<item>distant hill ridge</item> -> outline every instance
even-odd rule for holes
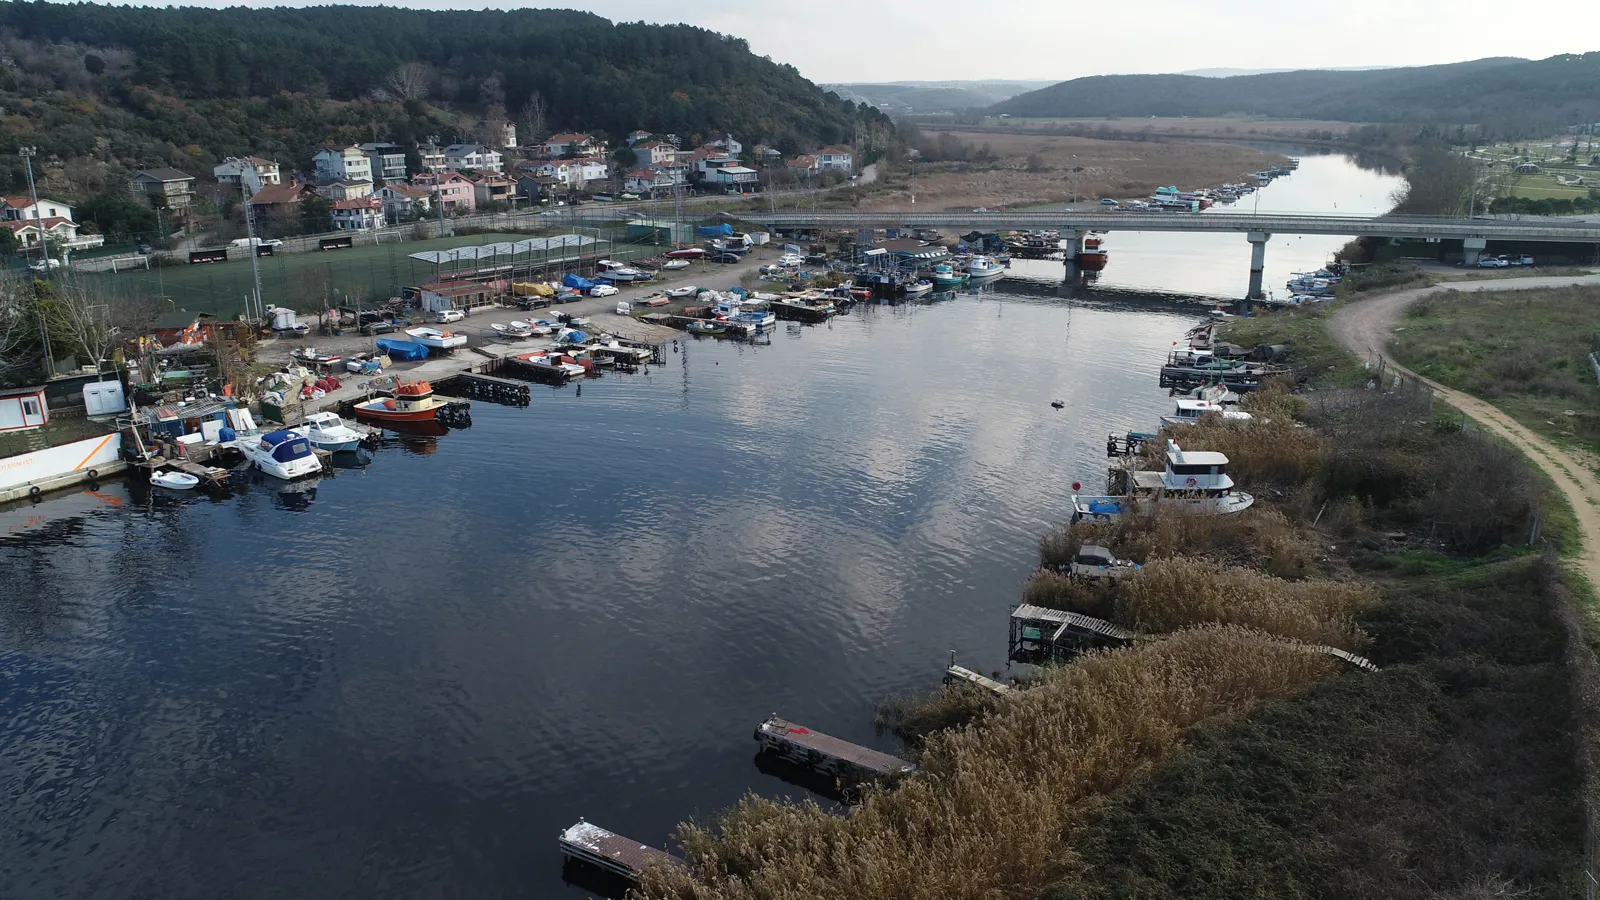
[[[1600,121],[1600,51],[1534,61],[1504,57],[1433,66],[1350,71],[1310,70],[1216,78],[1193,75],[1120,75],[1079,78],[1020,95],[990,107],[988,113],[1027,117],[1220,116],[1235,114],[1377,123],[1480,124],[1505,132],[1536,133],[1579,121]]]

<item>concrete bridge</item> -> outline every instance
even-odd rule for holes
[[[1260,298],[1266,245],[1272,234],[1296,234],[1454,240],[1462,240],[1467,265],[1474,265],[1490,240],[1508,240],[1600,244],[1600,223],[1551,219],[1454,218],[1419,216],[1353,217],[1282,213],[1256,214],[1211,211],[1206,213],[1065,211],[920,212],[895,210],[812,213],[783,211],[741,214],[740,218],[780,229],[944,228],[964,231],[1060,230],[1069,264],[1073,261],[1087,231],[1223,232],[1244,234],[1251,245],[1250,298]]]

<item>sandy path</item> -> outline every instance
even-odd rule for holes
[[[1444,401],[1461,410],[1522,451],[1550,476],[1574,510],[1581,531],[1582,549],[1575,562],[1580,573],[1595,587],[1600,589],[1600,480],[1574,455],[1548,442],[1487,402],[1417,375],[1390,360],[1387,366],[1411,375],[1431,386]],[[1470,292],[1523,290],[1600,283],[1600,275],[1568,277],[1541,277],[1484,280],[1400,291],[1347,304],[1336,311],[1331,320],[1331,331],[1344,346],[1363,358],[1387,357],[1387,346],[1405,308],[1420,297],[1443,290]]]

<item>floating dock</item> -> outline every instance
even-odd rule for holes
[[[580,819],[577,823],[563,830],[558,837],[561,853],[569,859],[589,864],[607,872],[635,882],[647,866],[655,864],[682,865],[682,860],[671,854],[619,835]]]
[[[953,663],[947,667],[944,678],[945,684],[962,683],[969,684],[1002,696],[1010,694],[1013,690],[1011,686],[983,675],[977,672]]]
[[[770,752],[782,759],[852,783],[894,779],[916,771],[915,765],[898,757],[845,741],[790,722],[774,715],[757,727],[754,737],[761,744],[763,752]]]
[[[531,404],[531,394],[528,383],[467,370],[460,374],[433,382],[437,391],[452,396],[465,396],[477,400],[515,407],[525,407]]]

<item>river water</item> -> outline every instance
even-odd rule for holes
[[[563,880],[555,834],[580,816],[658,846],[685,817],[706,817],[748,791],[777,796],[805,791],[755,767],[753,728],[771,713],[893,752],[896,740],[873,734],[873,707],[887,694],[934,689],[949,655],[984,671],[1004,668],[1007,609],[1036,560],[1036,537],[1065,516],[1070,482],[1102,478],[1107,433],[1152,426],[1170,406],[1155,369],[1196,314],[1158,305],[1061,299],[1040,262],[1037,279],[934,305],[860,308],[824,327],[780,326],[766,347],[688,337],[668,349],[666,366],[536,393],[526,410],[475,404],[472,427],[430,442],[385,444],[367,464],[294,489],[257,479],[226,500],[167,496],[117,483],[0,510],[0,807],[8,839],[0,853],[0,897],[583,897]],[[1103,285],[1225,296],[1242,292],[1248,248],[1241,237],[1116,234]],[[1320,156],[1264,194],[1294,186],[1298,210],[1387,194],[1387,176]],[[1313,267],[1339,240],[1288,242],[1275,267]]]

